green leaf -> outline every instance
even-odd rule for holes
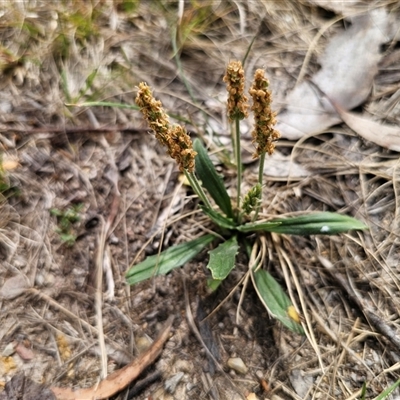
[[[202,186],[207,189],[210,195],[223,212],[230,218],[233,218],[233,214],[231,200],[227,192],[222,179],[218,174],[206,150],[198,139],[195,139],[193,145],[194,150],[198,153],[195,159],[195,170],[197,175],[202,182]]]
[[[207,216],[215,223],[216,223],[219,227],[227,229],[235,229],[235,224],[231,218],[227,218],[225,217],[221,214],[214,210],[207,207],[201,206],[200,207]]]
[[[206,246],[214,240],[215,236],[211,234],[206,235],[188,242],[171,247],[159,254],[147,257],[144,261],[130,268],[125,275],[126,280],[128,284],[132,285],[155,276],[166,274],[175,268],[180,267],[193,258]]]
[[[396,388],[400,386],[400,379],[398,380],[388,388],[383,391],[379,396],[374,399],[376,400],[382,400],[387,398]]]
[[[304,335],[303,327],[301,326],[300,319],[295,310],[289,298],[275,279],[267,271],[260,269],[253,273],[253,281],[257,294],[264,305],[271,315],[280,321],[288,328],[297,333]]]
[[[323,234],[335,234],[352,230],[362,230],[368,228],[362,222],[354,218],[344,215],[328,212],[319,212],[317,213],[313,213],[298,217],[279,219],[275,219],[268,222],[280,222],[280,225],[267,230],[271,232],[300,235]]]
[[[236,236],[234,236],[222,243],[216,248],[210,251],[209,252],[210,258],[207,267],[211,271],[213,280],[217,280],[221,281],[225,279],[229,274],[235,265],[235,258],[239,248]]]
[[[219,287],[222,282],[222,280],[218,280],[210,278],[208,278],[207,281],[207,287],[213,292]]]
[[[237,230],[245,233],[259,231],[261,230],[270,232],[274,231],[273,229],[281,225],[281,222],[275,222],[270,221],[266,222],[263,222],[247,223],[236,227]]]

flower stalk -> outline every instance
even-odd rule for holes
[[[192,173],[184,169],[184,173],[186,178],[189,182],[193,190],[202,201],[207,208],[212,209],[212,206],[204,191],[202,186],[194,173]]]
[[[255,126],[252,135],[254,144],[256,144],[256,150],[252,158],[260,158],[258,180],[259,184],[262,185],[264,168],[265,157],[266,153],[272,155],[275,148],[275,141],[280,138],[280,133],[273,128],[276,123],[276,113],[272,111],[271,107],[272,99],[271,93],[269,89],[269,80],[264,76],[265,72],[263,69],[257,69],[255,73],[253,82],[249,92],[253,100],[253,104],[251,108],[254,114]],[[256,219],[261,205],[262,191],[260,191],[259,203],[256,209],[254,219]]]
[[[227,107],[229,119],[235,122],[235,136],[233,141],[235,158],[237,169],[237,204],[238,214],[239,216],[241,192],[241,180],[242,170],[240,146],[240,120],[241,120],[248,116],[248,106],[247,102],[248,100],[244,93],[245,81],[244,70],[240,61],[231,61],[228,65],[223,81],[227,83],[228,101]]]

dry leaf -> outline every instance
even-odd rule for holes
[[[286,179],[290,177],[291,180],[299,180],[310,175],[310,172],[302,166],[294,161],[290,155],[286,156],[278,152],[274,152],[271,156],[265,159],[264,168],[264,175],[271,177]]]
[[[288,95],[286,110],[279,115],[277,128],[286,139],[298,139],[307,134],[316,134],[341,121],[340,117],[330,102],[326,99],[325,95],[345,110],[349,110],[363,103],[369,95],[381,55],[379,51],[381,44],[389,40],[391,28],[389,17],[384,9],[376,9],[367,14],[361,15],[354,18],[350,27],[332,38],[319,60],[321,67],[320,71],[308,82],[304,82],[299,85]]]
[[[342,119],[352,130],[365,139],[375,143],[390,150],[400,152],[400,128],[397,126],[390,126],[374,121],[368,116],[364,114],[360,115],[351,112],[347,112],[342,109],[338,108],[337,109]]]

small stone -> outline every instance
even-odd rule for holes
[[[246,374],[248,370],[247,366],[246,366],[241,358],[237,357],[233,358],[228,359],[227,363],[228,367],[237,372],[242,374]]]

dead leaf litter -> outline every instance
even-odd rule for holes
[[[114,1],[86,2],[19,1],[1,4],[0,188],[0,399],[34,398],[76,398],[76,390],[93,397],[90,387],[103,389],[108,381],[136,364],[135,379],[103,395],[118,399],[261,399],[358,398],[366,381],[368,398],[374,398],[398,380],[400,295],[399,272],[399,124],[400,68],[398,23],[400,12],[397,1],[323,2],[319,1],[199,2],[134,2]],[[173,244],[180,243],[214,227],[195,211],[197,199],[180,180],[179,171],[149,133],[137,110],[103,105],[106,101],[134,106],[135,88],[141,80],[152,86],[168,111],[187,119],[190,135],[225,136],[213,144],[217,154],[229,133],[222,77],[229,60],[242,60],[254,36],[254,42],[246,62],[247,82],[257,68],[265,67],[275,100],[282,138],[277,144],[276,166],[266,163],[262,217],[316,210],[341,212],[357,217],[369,226],[368,232],[325,237],[268,236],[265,266],[287,289],[312,333],[306,339],[290,332],[271,319],[250,289],[242,301],[239,289],[209,318],[203,319],[221,303],[246,272],[246,260],[239,258],[237,268],[216,293],[207,292],[205,253],[177,271],[128,288],[123,277],[130,264]],[[249,189],[257,180],[257,167],[247,162],[243,190]],[[251,155],[251,125],[242,138]],[[230,185],[235,174],[219,164]],[[388,398],[399,398],[398,388]]]

